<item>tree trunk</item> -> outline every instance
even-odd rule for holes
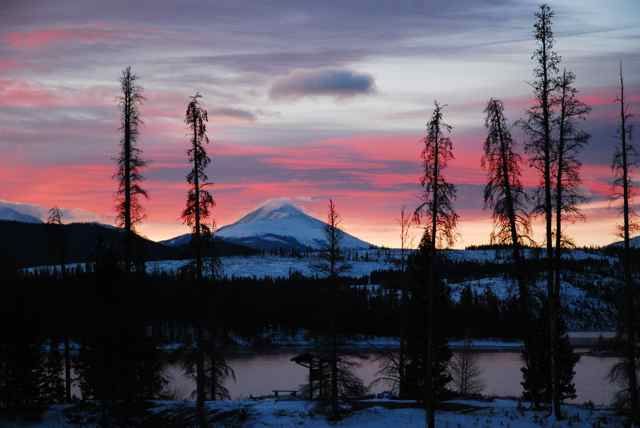
[[[426,262],[425,271],[427,275],[425,279],[425,285],[427,288],[427,336],[425,354],[425,403],[427,423],[428,428],[435,428],[435,398],[433,380],[433,325],[434,291],[436,276],[435,272],[437,233],[437,221],[439,206],[439,133],[436,133],[434,141],[435,148],[434,159],[433,187],[431,229],[431,239],[429,251],[425,251]]]
[[[70,404],[71,401],[71,366],[70,355],[69,336],[65,333],[64,340],[64,356],[65,378],[65,401]]]
[[[216,354],[216,344],[217,332],[213,329],[211,329],[210,345],[210,359],[211,381],[211,400],[217,400],[217,374],[216,367],[217,363]]]
[[[124,172],[124,212],[125,242],[125,272],[130,274],[132,253],[131,248],[131,232],[132,228],[131,211],[131,122],[131,89],[130,80],[127,80],[124,109]]]
[[[621,127],[620,131],[621,141],[623,196],[623,227],[624,247],[623,258],[625,289],[625,320],[627,332],[626,351],[630,397],[630,404],[633,423],[640,423],[640,416],[638,407],[638,391],[636,369],[636,352],[635,315],[634,311],[635,295],[633,288],[631,271],[630,226],[630,209],[629,205],[630,195],[629,183],[630,179],[629,174],[629,167],[628,150],[626,136],[626,122],[624,92],[624,85],[622,71],[622,66],[620,66],[620,109]]]
[[[337,285],[333,273],[332,276],[331,286],[332,290],[332,300],[333,304],[331,326],[332,341],[331,364],[331,399],[332,413],[334,417],[337,417],[339,413],[338,404],[338,384],[337,345],[336,316],[336,287]]]
[[[204,349],[203,330],[200,323],[200,319],[196,323],[196,340],[197,344],[196,367],[196,413],[198,424],[200,428],[207,428],[207,418],[205,406],[204,369]]]
[[[566,141],[565,137],[566,103],[566,88],[564,84],[562,90],[561,103],[559,137],[557,150],[556,171],[555,219],[556,223],[555,238],[554,286],[554,293],[552,302],[550,303],[554,305],[553,310],[554,321],[557,326],[557,319],[560,308],[561,256],[562,258],[562,222],[563,190],[563,166],[565,161],[564,156],[565,145]],[[556,373],[552,380],[553,382],[554,400],[553,404],[556,415],[560,416],[560,401],[561,403],[560,390],[559,373],[557,372],[559,365],[557,349],[555,348],[558,338],[557,333],[554,328],[552,338],[553,342],[552,345],[556,351],[553,356]],[[563,82],[566,82],[566,71],[563,76]]]
[[[195,203],[195,233],[194,233],[196,257],[196,279],[199,284],[202,278],[202,265],[201,242],[201,223],[200,198],[199,175],[199,153],[197,145],[198,139],[197,122],[194,126],[193,146],[194,144],[194,181]]]
[[[509,168],[509,160],[507,157],[507,149],[504,139],[504,133],[500,121],[497,121],[497,125],[498,135],[500,139],[501,153],[501,169],[507,214],[509,218],[509,223],[512,245],[512,253],[515,275],[519,290],[521,315],[523,319],[523,337],[525,344],[527,340],[529,316],[528,295],[528,288],[524,274],[524,269],[523,256],[517,228],[516,211],[512,192],[511,179],[510,181],[511,172]]]
[[[549,89],[550,84],[548,74],[549,69],[547,53],[547,39],[545,38],[542,44],[542,55],[543,85],[541,97],[541,103],[543,115],[544,137],[544,206],[545,216],[546,236],[547,292],[549,309],[550,367],[550,385],[552,393],[552,412],[556,417],[560,417],[560,403],[558,399],[558,391],[556,391],[557,368],[556,365],[556,351],[555,346],[556,340],[556,307],[555,302],[552,235],[552,214],[551,177],[551,135]]]

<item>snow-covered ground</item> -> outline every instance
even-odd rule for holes
[[[313,254],[306,257],[293,257],[269,255],[235,256],[221,257],[222,273],[225,277],[265,278],[263,277],[285,278],[296,272],[306,276],[321,276],[316,267],[321,261],[319,255]],[[365,276],[376,270],[385,270],[398,269],[398,261],[401,254],[400,250],[394,249],[360,249],[347,252],[347,263],[352,267],[344,276],[357,277]],[[510,252],[502,250],[447,250],[445,253],[450,260],[458,262],[487,263],[504,263],[510,261]],[[188,264],[192,260],[162,260],[146,262],[147,272],[155,273],[163,272],[167,273],[174,272]],[[606,256],[581,250],[566,251],[565,257],[570,259],[579,260],[595,259],[600,260],[610,260]],[[494,280],[495,293],[509,293],[506,281],[496,278],[492,279],[478,279],[474,287],[484,289],[484,285]],[[24,269],[28,271],[51,271],[58,267],[50,266],[37,266]],[[72,263],[65,266],[75,269],[79,268],[86,269],[87,263]],[[529,251],[529,256],[534,258],[534,251]]]
[[[296,273],[309,277],[318,276],[323,276],[316,266],[323,261],[318,257],[307,257],[303,258],[260,255],[253,256],[233,256],[221,258],[222,275],[228,278],[263,278],[267,277],[276,278],[286,278]],[[353,277],[368,276],[372,271],[383,269],[393,269],[393,264],[384,260],[372,260],[368,261],[361,260],[348,263],[352,267],[343,275]],[[170,260],[164,261],[147,262],[147,271],[152,273],[167,272],[174,272],[191,262],[187,260]]]
[[[605,278],[597,277],[576,276],[572,278],[564,278],[561,282],[561,303],[566,309],[568,314],[567,319],[570,329],[580,330],[599,329],[611,329],[615,327],[611,308],[593,291],[588,291],[584,286],[589,286],[596,289],[607,286]],[[518,296],[518,287],[513,279],[503,276],[492,276],[482,278],[450,283],[451,297],[454,302],[459,302],[463,291],[466,287],[470,287],[475,295],[483,295],[487,290],[491,290],[499,300],[503,301]],[[546,295],[546,282],[538,279],[531,291]]]
[[[360,403],[356,410],[336,422],[332,422],[316,410],[315,403],[298,400],[286,400],[264,399],[229,401],[207,402],[209,420],[216,426],[232,426],[252,428],[264,427],[295,428],[363,427],[374,428],[423,427],[425,423],[425,412],[413,403],[405,401],[384,400],[368,400]],[[485,428],[492,427],[530,428],[553,427],[558,428],[586,426],[613,427],[622,427],[624,420],[606,409],[594,409],[570,405],[562,407],[566,417],[563,421],[557,421],[544,412],[535,412],[519,406],[515,400],[458,400],[444,403],[447,409],[436,412],[436,426],[453,427]],[[194,402],[170,401],[159,401],[151,411],[150,420],[160,422],[164,419],[179,420],[186,423],[194,420]],[[68,428],[81,426],[69,423],[63,413],[65,406],[53,406],[45,415],[41,422],[26,423],[20,422],[7,422],[1,426],[20,428],[30,427],[35,428],[47,427]]]
[[[512,280],[503,276],[491,276],[493,277],[488,277],[470,280],[449,284],[451,292],[451,297],[454,302],[459,302],[463,291],[466,287],[470,287],[471,291],[476,295],[482,295],[488,289],[492,291],[499,300],[506,300],[510,297],[517,295],[517,287]]]
[[[445,250],[445,253],[450,260],[461,262],[471,262],[484,263],[488,262],[499,263],[511,262],[511,251],[504,249],[497,250],[495,249],[472,249],[470,250]],[[574,250],[567,250],[561,255],[564,259],[580,261],[587,260],[606,260],[610,261],[614,259],[596,251]],[[534,259],[544,256],[544,252],[540,249],[527,249],[524,253],[528,259]]]
[[[304,330],[300,330],[292,335],[277,331],[262,334],[259,338],[262,345],[267,343],[276,347],[287,347],[299,349],[314,347],[316,344],[315,339],[307,334]],[[392,349],[398,349],[400,344],[399,338],[395,337],[376,336],[370,337],[359,335],[350,337],[344,340],[344,346],[350,349],[357,349],[369,351]],[[522,343],[518,341],[511,341],[495,339],[475,339],[470,341],[471,348],[477,350],[518,350],[522,347]],[[242,347],[251,347],[252,343],[248,342],[240,337],[234,336],[233,339],[236,344]],[[464,346],[463,340],[450,340],[449,345],[453,350],[458,349]],[[174,349],[180,346],[177,344],[169,344],[166,349]]]
[[[221,257],[221,274],[226,278],[287,278],[296,273],[309,277],[323,276],[316,266],[323,261],[316,256],[302,258],[296,257],[286,257],[267,255],[255,255],[251,256],[235,256]],[[374,259],[369,261],[363,260],[348,262],[351,268],[342,275],[349,277],[356,278],[370,275],[374,270],[389,269],[395,269],[392,261],[382,259],[380,260]],[[192,260],[163,260],[146,262],[146,271],[151,274],[158,273],[173,273],[188,265]],[[59,268],[55,266],[37,266],[24,269],[30,272],[51,272]],[[87,263],[73,263],[65,265],[67,269],[88,269]]]

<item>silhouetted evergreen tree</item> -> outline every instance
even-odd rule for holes
[[[577,122],[584,119],[591,109],[577,98],[577,90],[574,86],[575,75],[565,70],[559,80],[555,103],[558,105],[558,113],[555,119],[558,135],[556,143],[553,148],[553,163],[554,187],[552,192],[555,215],[555,257],[554,294],[553,303],[555,307],[554,313],[558,324],[563,317],[560,295],[562,285],[561,280],[561,273],[563,269],[562,256],[563,247],[573,246],[572,240],[562,231],[563,222],[584,218],[578,206],[585,200],[580,188],[582,182],[579,174],[581,163],[578,158],[581,150],[588,141],[590,136],[580,129]],[[560,394],[559,401],[563,399],[563,385],[571,381],[562,377],[574,372],[562,371],[562,364],[570,361],[572,357],[565,354],[573,352],[571,346],[567,349],[558,348],[555,355],[558,359],[559,371],[558,376],[554,379]],[[559,336],[557,341],[559,347],[569,339]],[[557,329],[555,334],[560,336],[561,330]]]
[[[345,260],[344,254],[340,244],[343,236],[341,229],[340,231],[341,218],[332,199],[329,199],[327,218],[325,229],[325,242],[320,254],[322,262],[315,266],[316,270],[326,275],[326,285],[328,289],[329,334],[324,339],[320,351],[321,359],[328,365],[321,367],[319,380],[322,385],[328,384],[329,388],[322,389],[328,392],[328,397],[331,407],[331,416],[336,419],[339,415],[339,401],[343,399],[354,398],[346,393],[352,393],[356,390],[364,391],[362,383],[351,371],[352,364],[341,351],[339,333],[337,303],[339,299],[339,291],[341,284],[340,275],[349,270],[350,266]]]
[[[435,404],[436,385],[432,370],[435,363],[434,356],[434,310],[433,306],[435,298],[434,289],[440,281],[437,270],[437,247],[439,243],[444,242],[451,245],[454,240],[454,230],[457,223],[458,217],[453,208],[453,201],[456,195],[455,185],[447,182],[442,173],[447,164],[453,157],[453,147],[452,142],[448,135],[453,128],[443,121],[443,108],[436,100],[431,119],[427,124],[427,134],[424,139],[424,148],[421,154],[423,162],[423,174],[421,178],[422,194],[422,202],[415,211],[415,218],[419,222],[423,219],[426,226],[423,242],[428,244],[429,251],[422,251],[425,267],[425,278],[424,285],[427,289],[425,296],[425,320],[424,324],[427,330],[425,343],[426,349],[425,377],[424,388],[427,425],[431,428],[435,426]]]
[[[52,257],[53,264],[58,264],[60,272],[60,277],[64,279],[65,267],[65,238],[62,223],[63,214],[61,209],[54,205],[48,212],[47,224],[48,240],[50,252]]]
[[[451,381],[448,365],[452,355],[448,345],[447,332],[445,326],[451,305],[448,288],[440,281],[434,284],[425,285],[425,280],[431,279],[429,275],[425,275],[425,270],[429,270],[430,266],[425,266],[424,259],[431,253],[430,242],[425,234],[420,244],[418,251],[411,255],[408,262],[410,285],[409,320],[407,335],[405,365],[404,370],[406,378],[406,397],[425,401],[425,389],[431,389],[434,401],[444,398],[447,384]],[[426,336],[430,326],[424,324],[425,299],[434,299],[434,303],[425,305],[434,311],[433,316],[428,317],[429,322],[436,323],[442,327],[437,329],[431,327],[432,333],[431,337]],[[431,348],[431,371],[425,368],[428,363],[427,352]],[[428,380],[426,375],[431,372],[431,384],[427,384]]]
[[[211,230],[206,222],[210,215],[210,210],[215,204],[213,197],[206,187],[210,185],[206,170],[211,161],[205,147],[209,142],[207,131],[208,112],[200,103],[201,96],[198,92],[190,98],[185,115],[185,122],[191,134],[191,146],[187,152],[191,168],[186,178],[190,186],[187,197],[186,207],[181,216],[185,224],[192,228],[192,244],[195,250],[196,261],[195,272],[196,280],[201,281],[203,272],[203,243],[211,235]]]
[[[65,257],[66,253],[65,250],[66,246],[64,229],[62,224],[63,212],[59,207],[55,206],[49,210],[47,222],[49,231],[49,241],[54,256],[58,261],[61,279],[65,279],[65,266],[66,262]],[[63,340],[64,346],[65,400],[71,402],[71,360],[68,334],[65,334]]]
[[[401,290],[400,313],[401,317],[400,346],[398,353],[397,375],[398,379],[398,395],[403,398],[406,394],[406,383],[407,379],[405,371],[406,348],[407,332],[409,319],[408,318],[408,309],[409,295],[407,275],[407,252],[411,245],[409,233],[412,221],[411,217],[403,206],[399,220],[400,228],[400,284]]]
[[[542,301],[543,308],[536,310],[531,322],[532,330],[530,337],[531,345],[525,348],[523,352],[524,365],[521,370],[523,375],[522,385],[523,389],[523,398],[532,402],[533,406],[538,410],[544,404],[552,404],[553,383],[549,366],[551,361],[549,353],[551,347],[549,343],[548,327],[549,319],[547,305],[548,301]],[[563,318],[558,318],[558,333],[554,347],[557,351],[557,369],[558,381],[556,385],[560,401],[576,398],[576,392],[573,380],[575,373],[575,366],[580,357],[574,353],[567,334],[566,325]]]
[[[214,206],[214,198],[206,188],[209,184],[206,169],[210,162],[205,146],[209,141],[207,133],[207,126],[208,116],[207,111],[200,103],[201,95],[197,92],[189,101],[185,115],[185,122],[191,134],[190,148],[187,153],[189,161],[192,165],[190,171],[187,175],[187,181],[190,186],[188,193],[186,207],[182,214],[183,221],[192,228],[192,236],[191,243],[195,251],[195,277],[196,283],[201,283],[203,276],[203,244],[210,237],[211,231],[205,222],[210,215],[210,208]],[[205,394],[205,378],[204,333],[200,324],[202,317],[202,311],[197,311],[196,332],[197,349],[196,368],[196,395],[198,419],[201,428],[207,425],[204,406]]]
[[[78,375],[78,383],[84,399],[96,400],[99,404],[99,418],[98,422],[100,426],[132,426],[139,416],[137,404],[147,400],[161,398],[166,381],[163,375],[163,364],[159,349],[151,330],[146,325],[139,313],[140,308],[127,300],[123,301],[121,296],[130,293],[129,282],[130,278],[124,270],[116,250],[99,243],[96,250],[96,257],[94,277],[97,296],[91,315],[85,321],[84,333],[80,337],[80,349],[75,367]]]
[[[142,123],[139,108],[145,98],[142,94],[142,88],[137,84],[138,76],[132,72],[131,67],[127,67],[122,73],[120,81],[122,95],[118,98],[120,113],[120,128],[122,135],[120,142],[120,152],[117,159],[118,167],[115,177],[118,181],[117,215],[116,219],[117,225],[124,228],[125,235],[124,256],[125,269],[127,273],[131,272],[133,259],[133,235],[136,224],[140,223],[144,217],[144,212],[140,202],[140,197],[148,197],[146,192],[141,185],[143,178],[141,171],[147,164],[142,158],[142,151],[138,146],[139,128]]]
[[[534,70],[534,80],[530,83],[533,89],[536,104],[527,111],[527,118],[523,123],[523,128],[529,139],[525,147],[530,156],[530,165],[540,173],[541,182],[537,194],[533,213],[545,215],[545,237],[547,270],[546,274],[547,290],[547,298],[552,302],[556,295],[554,287],[553,231],[552,174],[554,147],[552,135],[554,106],[553,93],[557,89],[560,57],[553,49],[554,39],[552,24],[554,13],[547,4],[542,4],[535,15],[534,34],[536,42],[536,48],[532,56],[535,65]],[[549,329],[549,336],[556,337],[556,303],[551,303]],[[557,379],[554,348],[549,352],[551,379]],[[552,393],[553,399],[553,413],[560,418],[560,402],[558,394]],[[551,346],[555,343],[550,340]]]
[[[24,319],[14,325],[2,325],[4,331],[0,339],[0,407],[5,413],[20,416],[39,415],[44,409],[48,396],[44,394],[42,389],[43,373],[42,366],[43,362],[42,349],[42,342],[37,333],[39,326],[36,321]],[[14,323],[23,312],[17,307],[13,319]]]
[[[513,276],[518,284],[523,319],[526,323],[529,308],[527,280],[524,276],[524,257],[522,249],[523,244],[531,242],[531,228],[529,215],[527,209],[528,198],[521,182],[521,156],[515,151],[513,139],[504,115],[504,108],[501,100],[491,99],[485,109],[486,116],[485,123],[488,133],[487,137],[484,143],[484,152],[481,161],[482,167],[488,172],[488,180],[484,190],[484,199],[485,207],[491,208],[494,225],[494,230],[491,234],[491,243],[510,247],[512,252],[513,266]]]

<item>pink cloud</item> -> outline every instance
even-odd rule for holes
[[[102,87],[93,87],[80,90],[70,90],[58,88],[52,88],[28,81],[16,79],[0,79],[0,107],[39,107],[43,108],[54,107],[71,107],[115,105],[116,91],[116,87],[112,88]]]
[[[114,30],[96,27],[92,28],[80,27],[82,28],[53,28],[24,31],[7,32],[2,39],[11,47],[17,49],[34,49],[56,44],[71,42],[80,43],[94,43],[115,38],[117,34]]]

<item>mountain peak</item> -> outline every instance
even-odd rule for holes
[[[308,216],[305,212],[286,198],[277,198],[268,200],[240,219],[237,223],[243,223],[261,220],[276,220],[285,219],[293,217]]]
[[[306,213],[287,198],[277,198],[268,200],[235,222],[220,228],[216,233],[217,237],[227,241],[258,249],[274,249],[283,248],[306,249],[322,249],[325,245],[326,237],[325,233],[326,223]],[[342,237],[341,244],[342,248],[367,248],[372,245],[343,231],[339,231]],[[190,240],[190,235],[186,234],[163,242],[169,245],[182,245]]]
[[[320,220],[306,213],[286,197],[268,200],[234,223],[221,228],[217,231],[217,236],[226,239],[234,240],[245,245],[252,246],[252,242],[260,241],[262,246],[267,241],[274,247],[321,248],[325,245],[325,230],[326,224]],[[341,245],[346,248],[368,248],[370,244],[341,231],[343,238]]]

